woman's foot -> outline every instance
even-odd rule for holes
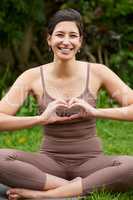
[[[38,199],[43,197],[43,195],[44,191],[38,191],[26,189],[12,188],[11,190],[10,188],[7,192],[8,198],[10,200],[17,200],[22,198],[31,199],[31,198],[34,199]]]
[[[74,195],[74,196],[78,195],[77,196],[81,194],[80,190],[82,189],[81,186],[81,177],[78,177],[70,181],[69,182],[69,183],[65,185],[58,188],[45,191],[40,191],[25,189],[13,188],[8,190],[7,195],[9,196],[9,200],[17,200],[21,198],[28,198],[37,199],[47,197],[70,197]]]

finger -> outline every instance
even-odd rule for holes
[[[59,104],[66,105],[66,102],[64,101],[59,100],[55,100],[48,104],[48,107],[51,107],[49,108],[54,107]]]
[[[72,98],[68,103],[69,107],[70,106],[75,103],[78,102],[78,98]]]
[[[82,109],[86,109],[83,107],[85,107],[82,103],[78,102],[75,102],[77,103],[73,103],[70,107],[69,105],[69,108],[76,107],[80,107]]]
[[[69,119],[75,119],[80,117],[81,116],[79,112],[78,114],[74,114],[69,117]]]
[[[13,188],[9,189],[6,193],[8,195],[12,194],[16,194],[19,190],[18,188]],[[20,190],[21,190],[21,189],[20,188]]]
[[[57,115],[57,120],[55,121],[62,121],[69,120],[71,118],[69,117],[58,117]]]
[[[80,109],[80,115],[83,116],[84,116],[84,112],[83,109]]]
[[[53,109],[55,109],[59,107],[62,108],[66,108],[64,109],[68,108],[68,105],[63,103],[56,103],[53,107]]]
[[[13,188],[9,190],[9,196],[14,197],[12,198],[17,198],[17,199],[21,197],[22,195],[23,197],[23,189],[19,188]],[[15,197],[15,195],[16,195],[16,196]]]
[[[87,116],[88,118],[88,113],[84,108],[82,111],[82,116],[86,118]]]
[[[83,113],[83,117],[87,117],[87,112],[84,111]]]
[[[64,104],[60,103],[56,104],[55,104],[51,110],[52,112],[55,111],[57,110],[55,109],[64,109],[68,108],[68,106]]]
[[[82,110],[80,110],[79,115],[80,117],[84,117],[84,111]]]
[[[16,194],[12,194],[10,195],[9,196],[9,200],[17,200],[21,197],[20,196]]]

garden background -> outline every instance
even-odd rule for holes
[[[90,62],[96,62],[105,64],[121,77],[123,81],[133,88],[133,28],[132,24],[133,4],[133,0],[72,0],[68,1],[62,0],[1,0],[0,5],[0,99],[6,93],[18,75],[29,68],[44,64],[52,60],[52,55],[48,51],[48,47],[46,41],[46,29],[50,16],[59,9],[68,8],[73,8],[79,11],[82,15],[85,27],[85,41],[78,58]],[[104,149],[105,153],[112,155],[117,154],[122,155],[124,154],[133,155],[133,122],[123,122],[107,120],[97,120],[97,130],[98,134],[103,140]],[[15,148],[27,151],[38,151],[42,137],[42,128],[38,126],[30,129],[26,129],[19,131],[11,132],[1,132],[0,137],[0,148]],[[95,200],[133,200],[133,193],[132,191],[125,194],[117,194],[103,193],[99,194],[95,193],[88,199]],[[29,97],[24,104],[24,105],[16,115],[35,115],[37,111],[37,106],[34,97]],[[105,90],[101,90],[97,103],[98,107],[111,107],[118,106],[108,95]]]

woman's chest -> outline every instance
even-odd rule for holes
[[[47,81],[45,85],[46,94],[48,95],[54,99],[59,99],[57,98],[66,99],[71,99],[71,98],[80,96],[84,91],[85,87],[85,81],[83,79],[79,78],[78,79],[72,80],[64,80],[56,82],[52,81]]]
[[[81,77],[70,80],[62,80],[64,79],[57,81],[58,80],[53,80],[46,78],[45,80],[45,84],[43,85],[41,78],[40,78],[33,83],[32,86],[32,92],[39,102],[41,98],[46,95],[52,99],[70,99],[74,97],[79,97],[83,95],[88,90],[93,97],[96,98],[97,96],[98,91],[100,87],[100,81],[95,77],[91,76],[91,78],[87,84],[86,79],[86,77]]]

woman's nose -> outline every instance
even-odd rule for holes
[[[62,44],[69,44],[70,42],[69,37],[64,37],[62,42],[64,43]]]

